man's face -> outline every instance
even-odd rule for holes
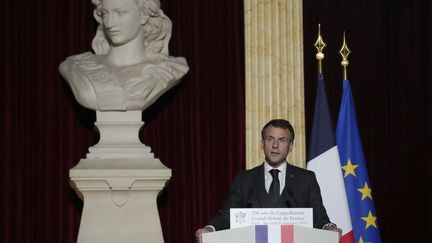
[[[138,35],[140,35],[143,30],[142,25],[145,20],[141,12],[138,7],[137,3],[133,0],[102,0],[101,12],[101,16],[106,35],[114,46],[120,46],[128,43],[136,39]]]
[[[262,141],[261,140],[261,145],[264,151],[265,158],[269,165],[273,167],[277,167],[285,161],[287,156],[292,149],[293,145],[291,142],[291,135],[288,129],[285,129],[277,127],[269,126],[264,131],[264,137]]]

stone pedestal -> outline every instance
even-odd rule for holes
[[[154,156],[149,146],[142,144],[139,138],[139,131],[144,124],[141,118],[142,114],[142,111],[109,112],[96,111],[97,120],[95,124],[99,132],[100,136],[99,142],[95,145],[89,148],[89,152],[86,157],[90,159],[123,158],[153,158]]]
[[[77,192],[82,195],[84,205],[77,243],[164,243],[157,205],[157,196],[171,176],[171,170],[162,164],[160,160],[155,158],[149,147],[141,143],[139,139],[139,131],[143,124],[141,120],[141,111],[111,112],[103,112],[97,111],[97,120],[95,124],[100,134],[100,141],[95,145],[90,147],[86,159],[81,159],[77,165],[70,170],[70,178],[74,182]]]
[[[164,243],[157,206],[157,196],[171,176],[171,170],[167,168],[157,159],[82,159],[75,167],[70,170],[70,177],[83,197],[84,205],[77,243],[148,243]]]

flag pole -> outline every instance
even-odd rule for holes
[[[326,46],[321,35],[320,26],[320,24],[318,24],[318,37],[314,45],[317,50],[316,58],[318,61],[318,73],[321,74],[322,74],[322,61],[324,58],[325,57],[322,51]]]
[[[343,37],[343,44],[339,52],[342,57],[341,66],[342,64],[343,70],[343,78],[344,80],[348,80],[347,75],[347,66],[349,65],[348,56],[351,52],[346,43],[345,35],[345,31],[344,30]]]
[[[310,137],[310,143],[308,153],[307,169],[314,172],[321,191],[322,200],[330,221],[336,224],[342,231],[341,243],[355,243],[353,235],[352,226],[343,175],[341,169],[340,157],[336,143],[334,129],[329,106],[326,91],[322,65],[322,61],[324,58],[323,50],[326,45],[323,40],[320,30],[320,25],[318,25],[318,39],[314,45],[317,50],[316,58],[318,62],[317,88]]]

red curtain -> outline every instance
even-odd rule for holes
[[[431,79],[432,5],[426,0],[400,2],[387,0],[372,1],[304,0],[303,4],[304,18],[306,132],[310,124],[316,83],[315,41],[318,23],[322,23],[322,33],[328,45],[324,65],[328,94],[335,120],[338,111],[341,91],[340,57],[338,53],[344,29],[351,49],[349,75],[355,99],[362,140],[369,171],[383,242],[431,242],[432,225],[427,221],[432,215],[430,208],[432,201],[432,166],[428,152],[432,147],[432,90]],[[96,27],[90,0],[60,1],[56,0],[22,1],[2,0],[0,4],[0,24],[2,32],[0,39],[0,155],[0,194],[0,242],[41,242],[45,243],[76,242],[82,204],[68,184],[68,172],[98,139],[93,129],[94,113],[79,106],[57,70],[58,64],[68,56],[90,50],[90,43]],[[241,0],[166,0],[161,2],[166,13],[174,22],[171,55],[186,57],[191,69],[181,84],[165,95],[142,115],[146,123],[141,134],[143,142],[152,148],[157,157],[173,170],[173,177],[159,198],[161,220],[166,242],[193,242],[195,229],[204,224],[221,204],[235,173],[244,168],[244,58],[243,8]]]
[[[0,73],[1,91],[1,163],[0,171],[1,185],[0,218],[1,222],[0,241],[8,243],[17,242],[76,242],[82,203],[70,188],[68,172],[98,139],[92,125],[95,119],[94,112],[83,108],[76,103],[68,86],[58,73],[58,64],[68,56],[91,50],[90,44],[96,28],[92,15],[93,7],[90,0],[59,1],[55,0],[32,1],[24,2],[8,0],[0,2],[2,35],[0,39],[1,61]],[[204,225],[221,204],[235,173],[244,168],[244,63],[243,10],[242,1],[220,0],[204,1],[196,0],[168,1],[162,1],[162,8],[174,23],[170,51],[173,56],[185,56],[191,69],[180,85],[169,92],[143,114],[145,125],[141,131],[142,142],[151,147],[156,156],[167,166],[172,169],[172,178],[158,200],[163,231],[166,242],[193,242],[195,229]]]
[[[170,50],[172,55],[185,56],[191,69],[181,84],[162,98],[156,105],[143,113],[146,124],[142,130],[142,139],[144,143],[150,145],[162,162],[172,169],[173,177],[159,199],[159,209],[166,242],[194,242],[196,229],[203,226],[221,205],[236,173],[245,167],[245,131],[244,58],[243,1],[221,0],[204,1],[200,0],[190,0],[186,1],[163,1],[163,9],[173,22],[173,36]]]

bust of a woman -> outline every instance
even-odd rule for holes
[[[70,86],[78,102],[85,107],[95,110],[107,111],[144,110],[158,99],[164,93],[178,83],[188,70],[185,58],[168,56],[168,43],[171,36],[172,25],[170,20],[160,8],[159,0],[91,0],[95,6],[94,15],[99,25],[97,32],[91,45],[95,53],[87,52],[69,57],[60,64],[59,70]]]

